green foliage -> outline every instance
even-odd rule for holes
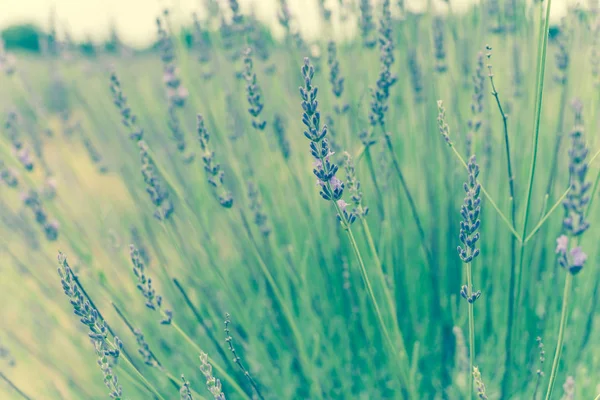
[[[24,50],[36,53],[40,51],[40,39],[45,35],[40,28],[32,24],[24,24],[18,25],[11,26],[5,29],[0,33],[0,37],[4,40],[6,48],[10,50]]]

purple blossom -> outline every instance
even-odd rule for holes
[[[342,183],[337,177],[333,176],[330,180],[330,183],[333,190],[338,190],[342,188]]]
[[[580,247],[574,247],[570,252],[570,253],[572,260],[572,267],[575,268],[581,269],[586,261],[587,260],[587,256]]]
[[[556,254],[560,254],[562,255],[567,253],[568,245],[568,237],[564,235],[562,235],[556,239],[557,246],[556,247],[556,251],[555,249]]]
[[[337,203],[338,207],[344,212],[349,204],[342,199],[341,199],[337,201]]]

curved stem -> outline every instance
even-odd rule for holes
[[[567,273],[564,288],[561,315],[557,343],[550,376],[545,399],[548,400],[551,398],[553,388],[556,378],[558,370],[558,366],[562,351],[564,336],[567,320],[568,302],[572,284],[573,276],[571,273]]]

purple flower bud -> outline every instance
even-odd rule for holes
[[[336,190],[341,189],[342,185],[342,182],[335,176],[330,179],[330,183],[332,187],[333,190]]]
[[[348,205],[343,199],[341,199],[337,201],[337,205],[338,205],[342,212],[345,212]]]
[[[562,235],[556,239],[557,246],[556,247],[555,253],[557,254],[561,254],[562,255],[567,253],[568,243],[568,237],[564,235]]]
[[[574,247],[570,252],[570,253],[572,260],[572,266],[578,268],[582,268],[587,259],[587,255],[582,251],[581,247]]]

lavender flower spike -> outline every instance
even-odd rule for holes
[[[338,213],[338,217],[346,229],[356,219],[355,215],[341,210],[336,202],[341,199],[344,191],[344,184],[336,175],[339,168],[331,159],[332,153],[327,140],[326,136],[328,132],[326,125],[321,126],[321,117],[320,113],[317,109],[318,105],[317,97],[318,89],[312,85],[312,81],[315,71],[308,58],[305,58],[301,71],[304,81],[304,86],[299,88],[300,93],[302,100],[302,121],[306,127],[304,134],[310,141],[310,146],[311,154],[315,160],[313,172],[317,178],[320,189],[320,194],[325,200],[334,202]]]

